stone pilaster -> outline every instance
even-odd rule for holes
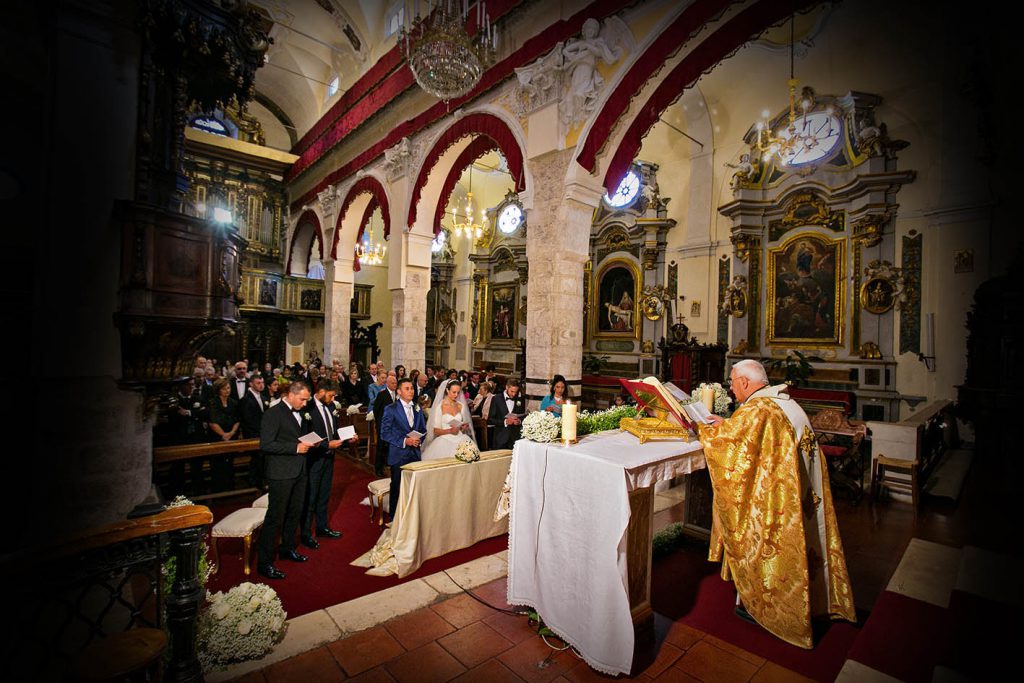
[[[402,363],[409,372],[414,368],[422,369],[425,365],[426,353],[425,345],[426,333],[427,295],[430,288],[430,236],[417,233],[392,232],[390,240],[389,288],[392,294],[392,342],[389,362],[392,367]]]
[[[325,260],[324,267],[325,272],[324,343],[323,361],[328,362],[337,359],[346,365],[349,361],[350,332],[351,320],[351,301],[353,294],[353,275],[351,259]]]
[[[534,193],[528,206],[528,226],[527,256],[529,267],[529,311],[527,319],[526,393],[535,397],[547,393],[551,376],[562,373],[570,384],[573,395],[578,396],[582,369],[583,317],[583,268],[589,256],[589,242],[593,211],[600,197],[600,191],[565,182],[566,166],[572,154],[557,152],[540,157],[533,162]]]

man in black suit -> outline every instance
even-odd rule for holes
[[[416,377],[416,384],[414,388],[414,401],[420,406],[421,396],[427,396],[433,399],[434,392],[430,391],[427,377],[423,372]]]
[[[232,394],[236,400],[242,400],[248,387],[248,381],[247,364],[243,361],[238,361],[234,367],[234,376],[229,380],[232,388]]]
[[[519,381],[512,377],[507,380],[504,392],[494,397],[491,401],[490,413],[488,417],[488,425],[494,428],[493,439],[490,443],[491,449],[502,449],[511,448],[515,441],[519,439],[521,430],[521,420],[517,415],[525,414],[525,401],[519,394]]]
[[[397,381],[395,373],[388,373],[385,388],[380,391],[373,404],[374,427],[377,431],[377,446],[374,465],[376,476],[384,477],[384,467],[387,463],[388,447],[381,440],[381,426],[383,418],[384,409],[396,400]]]
[[[330,528],[328,508],[334,469],[334,449],[340,446],[342,441],[336,438],[337,428],[334,400],[338,390],[337,384],[329,379],[322,379],[319,384],[313,400],[309,405],[312,418],[313,431],[325,440],[311,448],[306,455],[307,465],[307,484],[301,519],[300,533],[301,543],[305,546],[315,550],[319,548],[319,544],[312,534],[314,516],[316,535],[322,538],[338,538],[343,534]]]
[[[242,437],[247,439],[260,437],[262,420],[265,411],[269,406],[269,402],[263,394],[264,388],[264,378],[259,375],[254,375],[249,382],[249,386],[239,404],[239,414]],[[251,458],[249,477],[251,485],[257,488],[263,488],[264,480],[264,460],[262,452],[255,452]]]
[[[291,561],[304,562],[309,558],[295,552],[296,538],[306,487],[306,454],[310,448],[309,444],[299,441],[300,437],[312,431],[312,420],[306,407],[311,395],[305,382],[297,381],[291,383],[282,401],[266,411],[261,426],[260,447],[265,455],[265,472],[269,487],[269,503],[265,521],[260,533],[257,571],[263,576],[273,579],[284,579],[286,574],[273,565],[278,532],[281,532],[280,556]]]
[[[480,381],[480,373],[475,371],[470,374],[469,382],[466,383],[465,390],[471,400],[475,399],[479,391]]]

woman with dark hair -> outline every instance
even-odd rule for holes
[[[395,368],[396,377],[399,381],[406,376],[406,369],[404,365],[397,365]]]
[[[568,387],[565,379],[561,374],[556,374],[553,378],[550,387],[550,393],[542,399],[540,409],[546,411],[553,413],[554,415],[561,416],[562,406],[570,397]]]
[[[238,411],[238,403],[232,394],[230,383],[225,378],[220,378],[213,383],[213,396],[210,401],[209,420],[209,429],[215,440],[229,441],[236,438],[240,430],[240,423]],[[231,455],[211,456],[210,463],[211,476],[214,490],[219,491],[229,490],[233,488],[234,469]]]

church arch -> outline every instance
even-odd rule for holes
[[[374,175],[365,175],[354,183],[346,194],[338,212],[338,218],[331,246],[331,258],[336,259],[340,243],[342,255],[353,251],[356,244],[361,239],[364,228],[374,210],[379,206],[384,222],[384,238],[388,238],[390,222],[390,202],[383,183]]]
[[[526,173],[521,136],[517,136],[507,122],[491,112],[475,112],[460,118],[440,135],[424,158],[412,190],[407,225],[410,230],[416,225],[421,199],[428,184],[437,191],[425,193],[430,197],[436,198],[433,207],[428,203],[424,206],[425,212],[433,208],[432,220],[431,230],[435,235],[439,229],[439,221],[451,191],[465,166],[489,151],[498,150],[505,158],[517,192],[523,192],[526,188]],[[434,172],[447,166],[443,176]],[[445,161],[452,159],[449,166]]]
[[[324,251],[323,244],[323,235],[319,217],[313,209],[307,209],[300,217],[292,234],[286,271],[286,275],[307,275],[313,254],[314,241],[318,246],[320,258],[323,258]]]

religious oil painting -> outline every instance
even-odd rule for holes
[[[491,288],[490,301],[490,339],[495,340],[511,340],[517,338],[517,285],[496,285]]]
[[[260,281],[259,296],[259,304],[267,306],[277,306],[277,282],[273,280],[269,280],[265,279]]]
[[[596,282],[594,317],[595,321],[594,336],[628,337],[637,338],[639,326],[638,305],[639,296],[638,285],[638,271],[631,262],[619,259],[610,261],[603,266],[599,272]]]
[[[841,344],[843,335],[844,285],[844,253],[842,240],[831,240],[813,233],[804,233],[791,238],[768,252],[768,293],[767,310],[768,344],[808,345]]]

